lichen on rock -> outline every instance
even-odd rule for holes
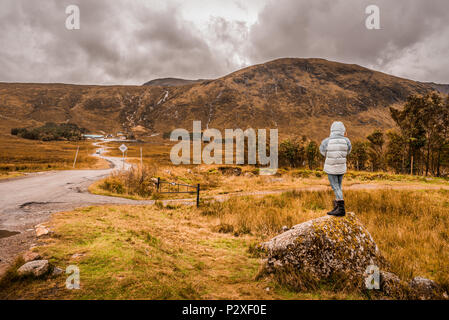
[[[35,260],[26,263],[20,267],[17,271],[18,275],[22,276],[26,276],[30,275],[35,277],[39,277],[43,275],[49,271],[50,269],[50,265],[48,261],[49,260]]]
[[[429,279],[419,276],[412,279],[409,284],[412,294],[413,299],[421,300],[438,299],[448,299],[447,293],[435,282]]]
[[[356,217],[354,213],[349,213],[344,217],[325,216],[302,223],[279,235],[261,245],[268,255],[264,269],[265,273],[283,272],[287,270],[295,270],[302,274],[306,274],[320,280],[331,279],[337,275],[344,275],[348,281],[363,281],[365,271],[369,265],[374,265],[380,268],[384,265],[384,261],[375,242],[369,233]]]
[[[363,291],[372,298],[415,299],[449,299],[448,295],[441,286],[431,280],[420,277],[416,277],[408,283],[393,273],[388,271],[389,267],[370,234],[358,219],[354,213],[347,213],[346,217],[325,216],[299,224],[260,245],[260,249],[264,251],[267,257],[262,271],[259,275],[273,274],[281,284],[297,289],[313,289],[317,284],[325,282],[332,284],[334,289],[337,287],[355,289]],[[376,281],[374,276],[373,269],[378,272]],[[373,283],[377,283],[377,288],[369,288]]]

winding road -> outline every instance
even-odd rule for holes
[[[90,194],[87,190],[88,186],[95,181],[107,176],[116,168],[123,168],[126,170],[132,166],[128,163],[123,163],[122,158],[106,157],[95,153],[95,156],[100,157],[111,163],[111,169],[95,170],[74,170],[58,171],[39,173],[34,173],[22,178],[15,179],[0,182],[0,229],[19,231],[41,222],[47,218],[49,213],[56,211],[64,210],[85,205],[114,203],[118,204],[127,203],[139,203],[139,201],[134,201],[120,198],[103,196]]]
[[[141,201],[90,194],[87,187],[95,181],[104,178],[117,169],[127,170],[132,166],[121,158],[101,156],[105,149],[95,142],[95,146],[99,147],[100,153],[94,155],[106,160],[111,164],[111,168],[100,170],[71,170],[33,173],[24,177],[8,180],[0,181],[0,273],[5,266],[12,261],[15,255],[26,249],[35,239],[34,226],[48,220],[52,213],[76,208],[84,206],[106,204],[153,204],[155,201]]]

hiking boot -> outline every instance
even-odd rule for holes
[[[340,200],[336,201],[337,205],[336,209],[335,209],[327,214],[329,215],[338,216],[345,216],[345,209],[344,200]]]
[[[330,215],[334,215],[335,210],[336,212],[337,206],[337,200],[333,200],[333,210],[332,210],[326,214]]]

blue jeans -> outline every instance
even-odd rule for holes
[[[343,200],[342,183],[343,175],[338,175],[328,174],[328,178],[331,186],[335,194],[336,198],[336,200]]]

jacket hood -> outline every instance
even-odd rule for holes
[[[331,135],[339,135],[344,136],[346,129],[343,123],[339,121],[336,121],[332,123],[331,128]]]

